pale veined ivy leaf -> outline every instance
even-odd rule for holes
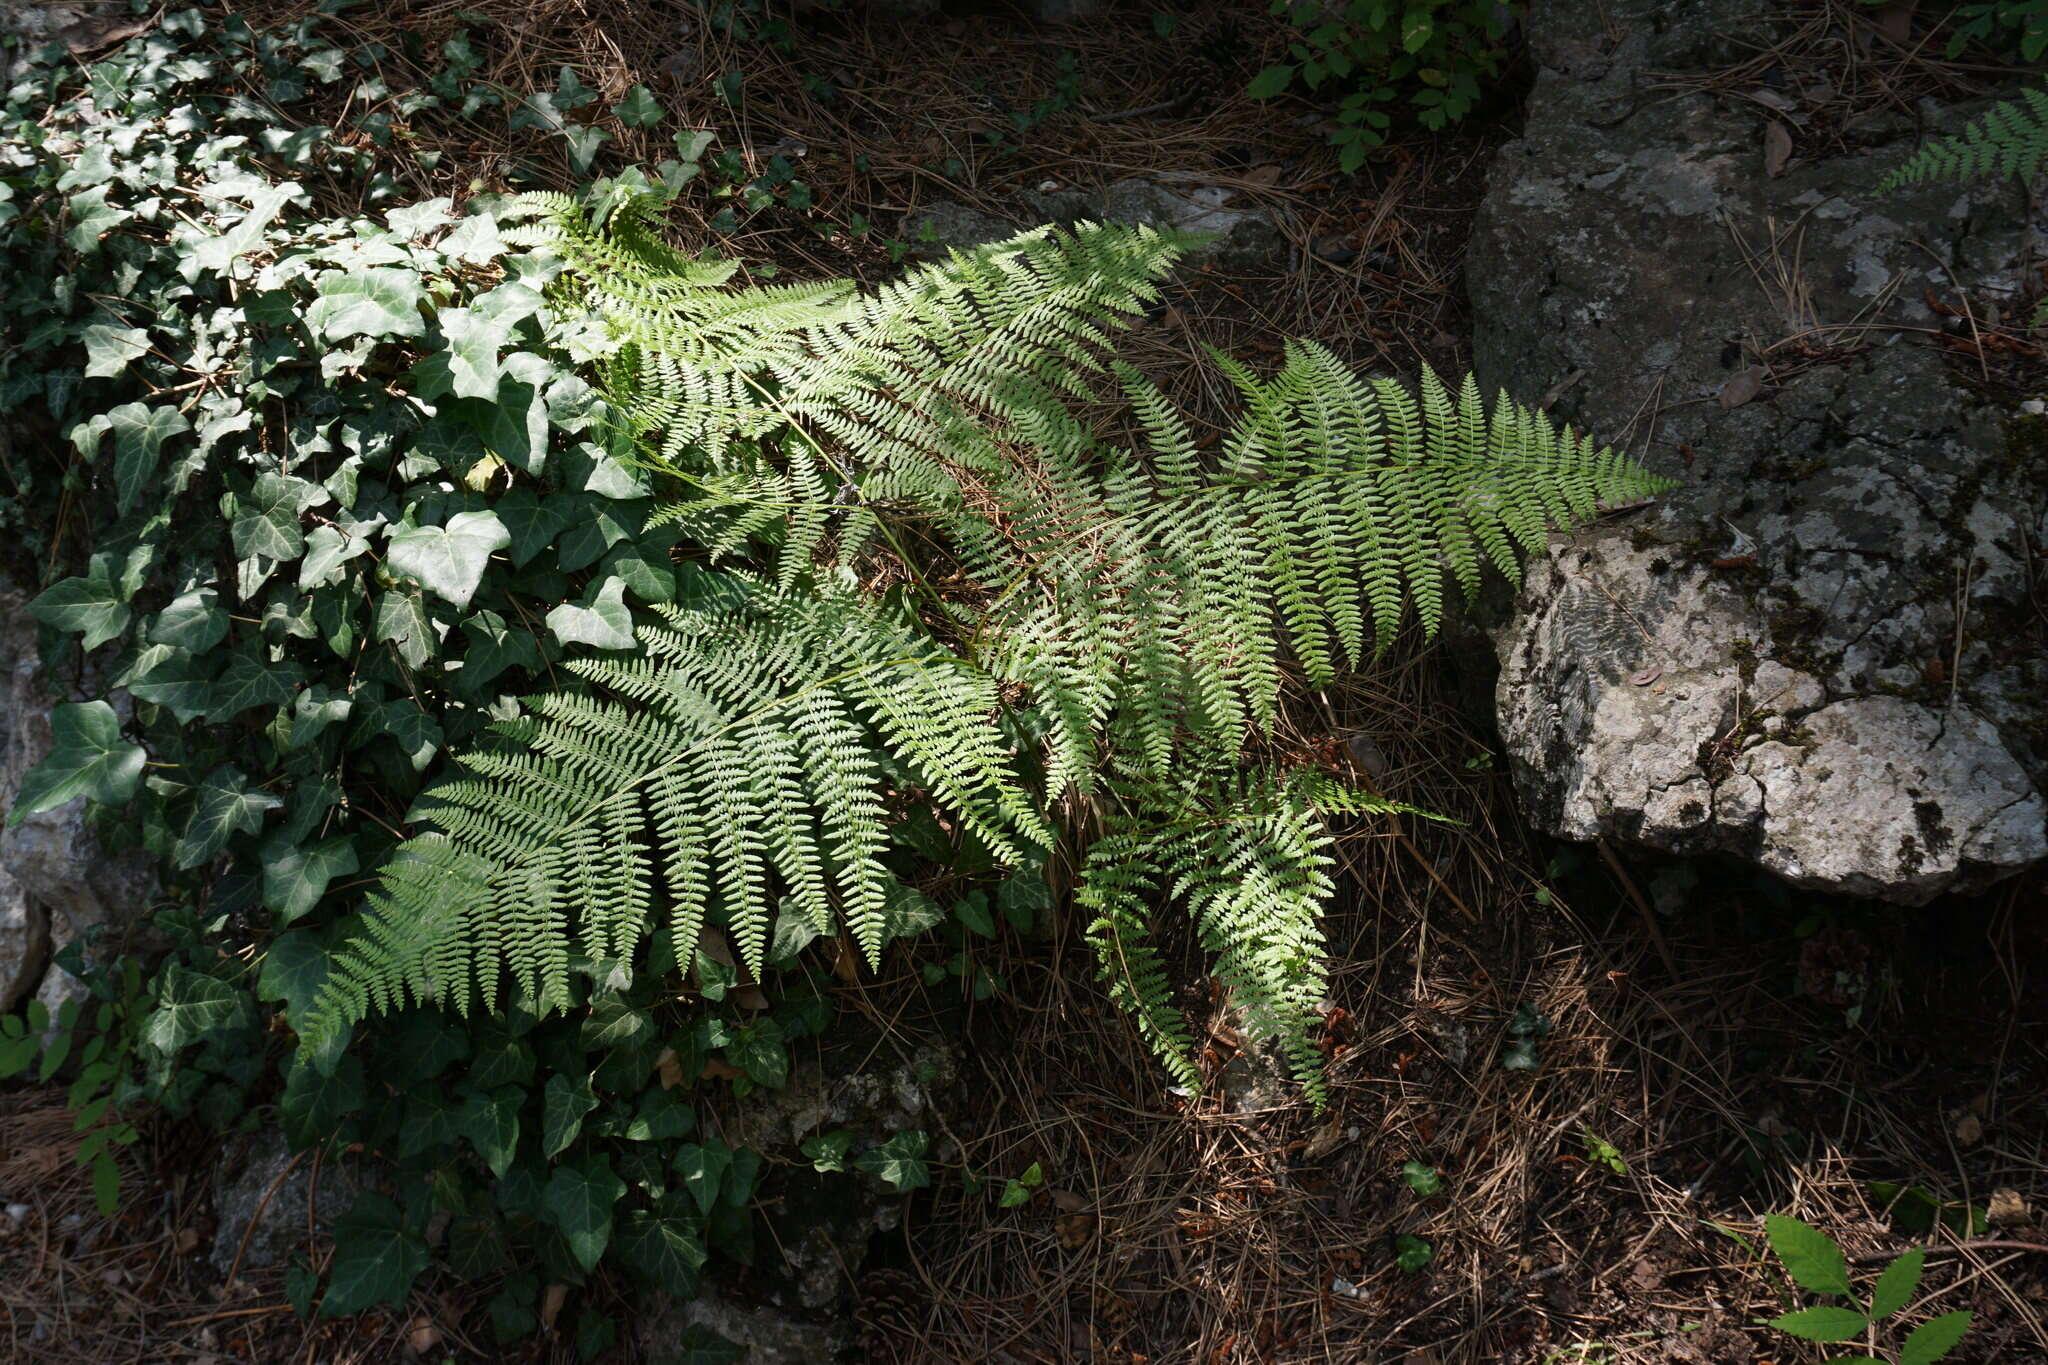
[[[695,1223],[664,1209],[673,1209],[673,1198],[666,1198],[654,1209],[631,1208],[621,1220],[618,1231],[619,1253],[627,1265],[665,1292],[685,1298],[695,1293],[698,1282],[697,1272],[707,1260],[707,1252]]]
[[[74,223],[66,236],[66,242],[81,255],[89,255],[97,251],[103,235],[133,217],[132,212],[107,205],[106,198],[109,186],[101,185],[70,197],[66,205]]]
[[[543,1208],[547,1218],[563,1236],[575,1258],[586,1272],[595,1269],[610,1240],[614,1206],[626,1193],[626,1186],[613,1172],[606,1157],[594,1154],[579,1163],[556,1165],[545,1190]]]
[[[231,984],[176,964],[166,968],[160,995],[143,1028],[142,1041],[166,1056],[244,1021],[248,1007],[247,997]]]
[[[484,316],[468,308],[443,309],[438,320],[448,344],[445,354],[453,393],[460,397],[492,400],[497,394],[501,376],[498,354],[509,338],[512,325]]]
[[[495,220],[489,214],[476,214],[464,219],[438,243],[439,249],[448,257],[470,264],[485,264],[504,253],[505,247]]]
[[[87,352],[87,362],[83,373],[86,378],[114,378],[124,373],[130,364],[149,350],[148,332],[144,329],[115,327],[107,324],[92,324],[83,329],[81,340]]]
[[[321,276],[316,297],[305,313],[307,324],[328,341],[358,336],[420,336],[426,328],[419,307],[425,298],[418,274],[402,268],[367,268]]]
[[[399,1206],[385,1196],[370,1191],[358,1195],[347,1212],[334,1225],[335,1252],[328,1287],[319,1309],[322,1318],[342,1317],[379,1305],[401,1304],[417,1276],[429,1265],[430,1253],[424,1240],[407,1229]]]
[[[118,716],[106,701],[96,701],[56,705],[51,714],[52,746],[48,755],[24,775],[7,823],[14,825],[35,812],[51,809],[81,796],[106,805],[123,804],[133,795],[143,771],[146,753],[141,745],[122,741]]]
[[[281,798],[263,791],[249,791],[247,776],[237,768],[224,765],[209,772],[197,787],[197,804],[184,833],[177,844],[174,855],[175,864],[180,870],[198,866],[218,854],[235,832],[254,834],[260,830],[266,813],[283,805]]]
[[[96,557],[87,576],[66,578],[53,585],[30,602],[30,612],[37,620],[56,629],[77,632],[82,635],[81,648],[88,652],[121,634],[131,617],[131,612],[108,575],[106,565]]]
[[[289,924],[313,910],[334,879],[354,874],[359,866],[353,839],[342,834],[310,846],[272,841],[266,844],[263,853],[265,904],[278,916],[281,923]]]
[[[190,423],[175,407],[146,405],[132,402],[111,409],[106,416],[115,440],[114,471],[118,511],[126,512],[137,496],[154,483],[164,444],[173,437],[191,430]]]
[[[563,644],[584,644],[603,650],[631,649],[635,643],[630,610],[624,604],[625,585],[621,577],[611,576],[587,590],[581,603],[566,603],[551,610],[545,619],[548,627]]]
[[[147,637],[151,642],[197,652],[209,650],[225,638],[228,628],[228,613],[220,606],[217,592],[211,585],[187,589],[173,599],[151,622]]]
[[[230,537],[237,557],[262,556],[279,562],[297,559],[303,552],[305,543],[299,520],[305,508],[325,499],[325,489],[293,477],[268,472],[258,475],[247,493],[223,495],[234,499]]]
[[[542,662],[539,641],[527,630],[510,628],[498,613],[483,611],[463,621],[462,629],[470,641],[463,654],[456,680],[460,691],[473,695],[508,668],[538,669]]]
[[[667,111],[657,102],[643,85],[636,84],[629,90],[622,104],[613,107],[612,111],[624,123],[630,126],[651,127],[661,122],[667,115]]]
[[[686,1144],[677,1149],[674,1166],[686,1189],[703,1214],[708,1215],[717,1204],[727,1172],[731,1166],[733,1153],[725,1143],[715,1139],[704,1144]]]
[[[469,1094],[457,1119],[457,1132],[472,1144],[496,1177],[503,1178],[515,1156],[520,1128],[519,1114],[524,1094],[518,1086],[507,1085],[493,1090],[475,1089]]]
[[[419,668],[432,656],[439,641],[435,623],[427,611],[423,594],[393,588],[379,597],[373,625],[373,639],[394,644],[409,667]]]
[[[285,1006],[287,1021],[296,1025],[312,1006],[328,975],[330,959],[328,950],[317,933],[303,929],[277,935],[266,950],[258,984],[258,995],[262,1000],[282,1002]]]
[[[456,513],[444,526],[399,528],[391,532],[385,564],[392,573],[415,578],[424,586],[459,607],[467,605],[482,578],[492,554],[510,545],[511,535],[493,511]]]
[[[303,191],[297,182],[286,182],[257,192],[248,211],[225,232],[194,242],[178,265],[180,275],[190,284],[207,272],[225,276],[236,259],[262,245],[266,230],[283,206]]]
[[[858,1168],[885,1181],[900,1192],[930,1186],[929,1168],[924,1158],[928,1148],[928,1137],[923,1131],[907,1130],[897,1134],[885,1142],[872,1147],[855,1158],[854,1163]]]
[[[592,126],[566,125],[559,131],[568,145],[572,169],[579,175],[586,173],[603,144],[611,140],[611,135],[603,130]]]
[[[214,690],[207,717],[210,722],[217,723],[230,719],[248,709],[261,706],[274,707],[287,703],[305,679],[301,666],[291,662],[268,663],[244,649],[231,655],[225,669],[213,685]]]
[[[550,1077],[544,1092],[542,1136],[543,1154],[552,1159],[573,1143],[581,1129],[584,1117],[596,1107],[598,1102],[587,1077],[573,1077],[559,1073]]]
[[[368,542],[363,536],[350,534],[335,526],[322,525],[315,528],[305,539],[305,553],[300,565],[298,584],[302,591],[309,591],[340,580],[344,576],[342,565],[368,551]]]
[[[387,212],[386,221],[392,232],[401,239],[411,240],[422,237],[454,221],[455,217],[451,214],[452,200],[446,197],[439,197],[419,203],[401,207]]]
[[[316,685],[300,693],[292,701],[292,724],[288,747],[297,750],[312,744],[329,726],[347,720],[353,708],[353,699],[347,694],[322,685]]]
[[[181,725],[206,714],[213,704],[213,660],[207,655],[168,645],[153,645],[139,652],[133,667],[121,683],[135,699],[168,709]]]

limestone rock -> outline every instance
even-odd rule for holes
[[[1468,259],[1480,381],[1530,399],[1561,386],[1554,414],[1636,453],[1682,486],[1655,504],[1592,529],[1531,570],[1514,610],[1489,622],[1499,663],[1496,710],[1520,791],[1539,824],[1567,838],[1610,837],[1677,852],[1732,851],[1807,887],[1911,903],[1984,884],[2048,857],[2048,641],[2028,595],[2034,548],[2048,542],[2048,461],[2021,451],[2048,438],[2039,418],[1990,408],[1939,351],[1868,322],[1940,329],[1929,296],[2017,297],[2034,206],[2011,184],[1945,185],[1879,201],[1870,188],[1915,145],[1910,128],[1862,153],[1771,172],[1762,149],[1772,111],[1749,101],[1646,91],[1651,72],[1711,68],[1750,15],[1740,0],[1693,0],[1682,8],[1625,0],[1608,28],[1583,5],[1539,3],[1530,23],[1539,71],[1524,134],[1495,165]],[[1950,126],[1974,110],[1939,111]]]
[[[238,1275],[281,1266],[306,1239],[310,1198],[318,1229],[324,1233],[368,1185],[363,1167],[355,1161],[331,1158],[319,1163],[319,1189],[312,1190],[314,1163],[311,1153],[295,1154],[280,1131],[271,1127],[227,1141],[213,1174],[213,1199],[218,1228],[209,1255],[214,1269],[225,1277],[240,1256]]]
[[[139,848],[109,856],[86,823],[83,798],[60,808],[37,813],[0,833],[0,1009],[7,1009],[40,987],[49,1006],[83,990],[67,977],[43,970],[51,951],[102,926],[122,929],[148,908],[156,880],[152,863]],[[61,697],[50,694],[37,646],[37,624],[26,609],[30,594],[0,580],[0,810],[11,808],[23,776],[50,751],[50,709]]]

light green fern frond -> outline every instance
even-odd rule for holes
[[[1078,894],[1109,990],[1184,1083],[1195,1079],[1154,928],[1162,904],[1182,906],[1255,1037],[1276,1040],[1318,1096],[1312,1022],[1326,983],[1318,916],[1330,893],[1323,815],[1397,809],[1312,773],[1282,771],[1260,751],[1294,678],[1319,687],[1386,648],[1411,605],[1428,633],[1490,567],[1513,578],[1547,533],[1657,492],[1664,482],[1503,396],[1487,406],[1470,379],[1454,390],[1426,371],[1417,388],[1354,376],[1328,349],[1296,342],[1270,377],[1212,356],[1242,400],[1243,415],[1209,456],[1167,394],[1114,357],[1115,330],[1151,302],[1186,240],[1140,227],[1047,228],[921,269],[868,296],[836,284],[788,290],[734,289],[723,270],[668,249],[649,205],[608,191],[598,208],[541,198],[529,237],[568,262],[556,304],[601,316],[616,344],[599,371],[607,401],[684,494],[661,513],[719,588],[641,632],[640,657],[572,662],[589,691],[545,697],[417,812],[433,829],[403,846],[322,993],[308,1046],[411,999],[492,1004],[508,978],[549,1006],[567,1001],[571,957],[623,961],[658,926],[685,952],[714,913],[758,970],[774,905],[788,904],[823,930],[839,920],[874,961],[892,881],[881,860],[900,801],[930,801],[1002,861],[1059,839],[1055,815],[1081,796],[1107,827],[1074,855],[1085,868]]]
[[[368,1014],[431,999],[458,1010],[495,1007],[505,975],[548,1008],[567,1004],[570,956],[627,961],[645,934],[664,926],[686,953],[715,905],[728,915],[744,962],[760,971],[773,889],[805,913],[822,933],[835,930],[835,907],[871,962],[881,951],[883,908],[895,880],[880,864],[886,824],[878,762],[886,754],[939,806],[1009,862],[1019,859],[1018,839],[1049,846],[1054,836],[1020,787],[990,719],[999,705],[993,684],[871,602],[841,595],[770,596],[763,587],[746,607],[668,612],[668,625],[641,630],[642,655],[624,660],[585,658],[568,665],[597,690],[535,697],[532,716],[499,728],[507,744],[467,755],[464,778],[435,787],[416,814],[437,828],[403,846],[326,983],[308,1033],[308,1045]]]
[[[2011,176],[2030,181],[2048,161],[2048,87],[2022,90],[2019,98],[1996,105],[1955,135],[1930,142],[1882,179],[1876,189],[1881,195],[1936,179],[1973,179]]]

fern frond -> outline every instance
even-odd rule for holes
[[[2048,160],[2048,87],[2021,90],[2019,98],[1995,105],[1955,135],[1928,143],[1879,181],[1877,193],[1884,194],[1937,179],[2033,178]]]

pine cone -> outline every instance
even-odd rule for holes
[[[904,1270],[884,1268],[868,1272],[860,1282],[854,1318],[861,1359],[873,1365],[908,1365],[916,1359],[929,1297],[920,1279]]]

